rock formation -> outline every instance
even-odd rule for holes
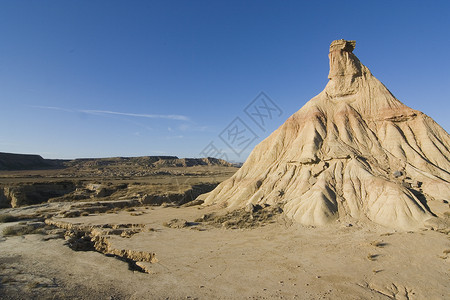
[[[332,42],[329,54],[330,66],[329,81],[324,90],[308,102],[267,138],[256,146],[241,169],[211,192],[202,197],[206,205],[217,204],[231,209],[245,207],[249,204],[270,205],[283,203],[285,215],[305,225],[321,225],[343,218],[367,219],[391,228],[406,229],[418,228],[435,215],[430,208],[432,202],[444,202],[450,198],[450,135],[428,116],[405,105],[395,98],[385,86],[373,76],[367,67],[363,65],[353,53],[355,41],[337,40]]]
[[[40,155],[24,154],[6,153],[0,152],[0,171],[27,170],[63,169],[66,168],[89,169],[93,169],[113,167],[113,168],[131,166],[135,169],[136,166],[150,168],[173,167],[213,166],[221,166],[230,167],[234,165],[224,160],[210,157],[202,158],[179,158],[176,156],[152,156],[130,157],[93,158],[85,158],[69,160],[59,159],[43,159]]]
[[[6,153],[0,152],[0,170],[23,170],[46,169],[50,169],[54,168],[59,167],[58,160],[48,160],[43,158],[39,155],[22,154]]]

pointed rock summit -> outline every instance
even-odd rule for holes
[[[405,105],[395,98],[385,86],[371,74],[353,53],[356,41],[336,40],[331,43],[329,55],[330,64],[329,81],[324,90],[308,102],[267,138],[256,146],[243,166],[229,179],[223,182],[215,189],[202,197],[207,205],[217,204],[231,209],[245,207],[250,204],[282,204],[284,213],[295,221],[307,225],[322,225],[338,220],[350,219],[369,220],[388,227],[407,230],[422,227],[427,220],[434,219],[438,213],[432,209],[450,199],[450,135],[428,116]]]

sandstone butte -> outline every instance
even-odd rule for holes
[[[345,219],[369,220],[390,228],[405,230],[418,229],[428,222],[436,221],[439,216],[431,208],[450,199],[450,135],[428,116],[401,103],[390,92],[353,53],[356,41],[336,40],[331,43],[329,54],[330,70],[329,81],[322,92],[309,101],[268,137],[255,147],[240,170],[209,193],[201,196],[205,205],[216,205],[230,209],[242,208],[250,205],[282,205],[286,216],[301,224],[317,226]]]

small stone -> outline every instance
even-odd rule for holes
[[[247,205],[245,209],[246,212],[250,212],[250,213],[254,211],[254,205],[251,203],[247,204]]]
[[[403,172],[399,171],[395,171],[393,174],[395,178],[397,178],[403,175]]]

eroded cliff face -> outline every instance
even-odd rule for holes
[[[0,208],[11,207],[17,207],[27,205],[37,204],[45,202],[52,198],[59,197],[72,192],[76,190],[76,186],[73,182],[67,181],[61,182],[37,183],[18,185],[20,186],[10,186],[0,187]]]
[[[209,192],[217,186],[218,182],[207,183],[161,186],[161,189],[155,189],[152,185],[120,184],[104,183],[106,184],[96,184],[87,182],[65,181],[59,181],[55,182],[33,183],[19,184],[0,187],[0,208],[18,207],[22,206],[38,204],[46,202],[94,201],[126,199],[131,200],[136,200],[138,204],[155,205],[161,205],[164,203],[182,205],[192,201],[201,194]]]
[[[245,207],[249,204],[274,204],[283,203],[286,215],[296,221],[306,225],[321,225],[347,217],[370,220],[388,227],[408,230],[420,227],[437,213],[431,210],[432,204],[450,199],[450,135],[426,115],[408,107],[395,98],[383,84],[374,77],[352,52],[355,46],[355,41],[338,40],[331,43],[329,56],[330,62],[329,82],[321,93],[312,99],[260,144],[256,146],[243,166],[236,174],[202,197],[207,205],[217,204],[231,208]]]

